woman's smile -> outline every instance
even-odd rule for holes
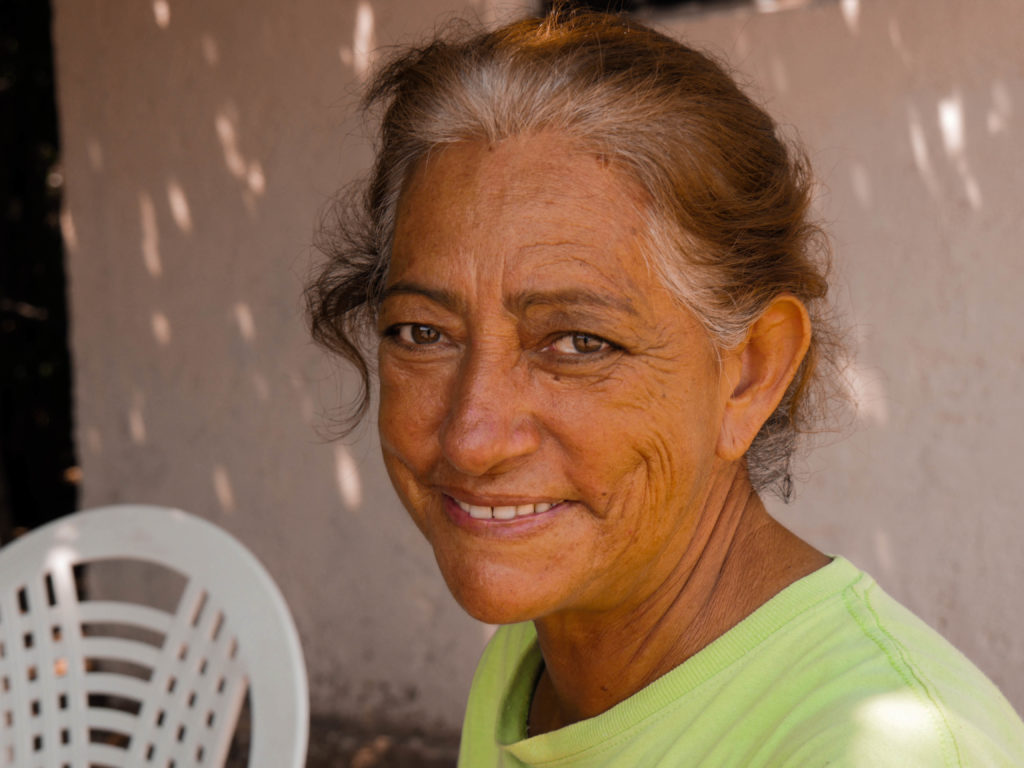
[[[448,497],[464,512],[475,520],[484,520],[507,521],[548,512],[554,507],[559,506],[561,502],[529,502],[513,504],[483,505],[464,502],[454,498]]]

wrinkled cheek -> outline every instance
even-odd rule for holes
[[[678,517],[691,507],[700,483],[699,478],[703,472],[702,459],[698,452],[689,450],[690,446],[679,436],[668,435],[645,439],[635,454],[635,464],[630,475],[632,481],[630,490],[634,503],[645,511],[636,522],[640,530],[661,529],[667,525],[672,527],[679,522]]]

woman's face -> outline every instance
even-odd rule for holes
[[[486,622],[507,623],[575,611],[605,611],[639,605],[669,578],[686,553],[719,461],[715,453],[727,392],[708,338],[692,315],[678,305],[647,268],[641,252],[641,194],[635,185],[597,156],[574,151],[570,142],[556,134],[535,134],[494,144],[461,143],[431,156],[408,181],[400,204],[391,265],[379,320],[380,430],[386,467],[406,507],[430,543],[450,590],[469,613]]]

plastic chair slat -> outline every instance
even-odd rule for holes
[[[87,695],[103,695],[121,697],[141,703],[152,695],[151,685],[147,681],[132,676],[107,672],[91,672],[86,675],[82,690]]]
[[[138,764],[130,763],[128,757],[129,753],[126,749],[99,742],[89,742],[84,749],[85,757],[85,764],[90,765],[96,764],[113,768],[138,768]]]
[[[173,615],[146,605],[119,601],[87,600],[79,603],[79,613],[81,622],[98,624],[102,623],[117,624],[135,627],[166,635],[174,618]]]
[[[161,654],[161,650],[142,642],[115,637],[95,637],[90,636],[82,638],[81,644],[83,656],[87,659],[102,659],[122,661],[137,665],[151,671],[157,667]]]
[[[98,729],[133,736],[137,722],[137,716],[111,708],[96,706],[89,706],[86,711],[86,722],[89,729]]]

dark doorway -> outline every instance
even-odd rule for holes
[[[63,175],[60,168],[58,128],[55,95],[50,3],[45,0],[6,0],[0,4],[0,208],[0,542],[8,542],[17,528],[31,528],[75,509],[79,473],[72,444],[71,375],[68,350],[64,260],[59,221]]]

